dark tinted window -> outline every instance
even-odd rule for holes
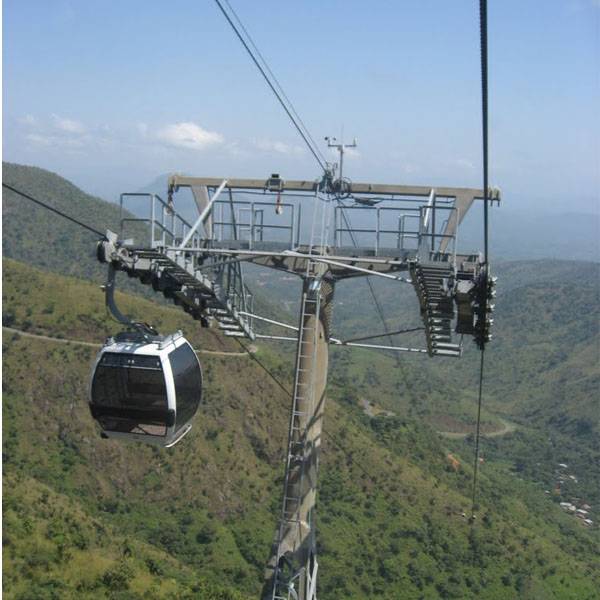
[[[195,354],[189,344],[185,343],[169,354],[169,359],[171,366],[175,385],[176,397],[176,424],[177,430],[191,420],[196,412],[201,399],[202,387],[202,379],[200,367]]]
[[[92,406],[112,410],[97,411],[97,418],[104,430],[132,433],[144,433],[150,435],[166,435],[168,401],[164,377],[159,357],[117,353],[104,353],[98,365],[92,385]]]

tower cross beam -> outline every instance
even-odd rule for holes
[[[422,185],[418,186],[401,184],[383,184],[351,182],[351,192],[357,194],[368,194],[384,196],[403,196],[421,198],[425,200],[429,197],[432,188],[436,188],[436,197],[441,198],[454,198],[463,197],[481,200],[485,199],[483,189],[456,187],[443,187]],[[168,183],[171,193],[176,192],[181,188],[203,187],[218,188],[225,178],[213,177],[194,177],[179,175],[173,175],[169,177]],[[273,193],[282,192],[307,192],[306,200],[313,200],[315,192],[319,191],[321,180],[282,180],[280,189]],[[251,190],[270,191],[269,179],[255,179],[229,178],[224,189],[236,191]],[[490,189],[488,196],[489,201],[500,201],[500,191],[496,189]]]

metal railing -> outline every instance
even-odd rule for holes
[[[447,204],[437,205],[435,203],[413,207],[368,207],[358,206],[336,207],[334,213],[333,246],[339,248],[354,245],[372,250],[375,256],[388,253],[392,249],[417,251],[421,257],[430,249],[434,253],[443,239],[449,239],[450,254],[456,254],[456,236],[443,234],[451,212],[456,211],[454,207]],[[362,218],[362,226],[352,226],[349,214],[360,210]],[[440,219],[440,211],[448,215],[445,219]],[[365,225],[365,214],[372,224]],[[387,224],[396,222],[396,227],[391,227]]]
[[[350,206],[348,207],[336,207],[334,213],[334,234],[333,244],[335,248],[357,244],[360,247],[373,249],[375,256],[380,254],[382,249],[417,249],[417,242],[420,231],[420,226],[407,228],[407,224],[415,219],[420,220],[420,207],[374,207]],[[364,222],[365,216],[375,223],[370,226],[364,225],[356,227],[351,224],[350,211],[358,214],[359,210]],[[397,227],[389,227],[396,219]],[[407,240],[416,240],[412,243],[407,243]]]
[[[216,201],[213,207],[213,240],[220,242],[234,240],[247,242],[251,250],[257,242],[276,241],[285,243],[292,249],[299,244],[301,206],[290,203],[284,203],[274,204],[273,202],[225,199]],[[272,220],[268,216],[270,211],[276,216]],[[275,219],[283,222],[282,224],[274,223]],[[280,210],[282,214],[277,214],[275,209]]]
[[[191,224],[177,213],[157,194],[147,193],[122,193],[120,197],[120,238],[125,238],[124,230],[127,223],[144,223],[149,225],[150,244],[152,248],[172,246],[176,245],[183,240],[192,228]],[[149,217],[123,217],[126,201],[133,198],[146,198],[148,202],[147,210]],[[193,234],[191,241],[191,247],[199,247],[201,239],[200,234]]]
[[[332,241],[328,233],[324,243],[332,242],[333,249],[354,246],[373,251],[374,256],[387,255],[390,251],[405,250],[416,252],[422,258],[438,255],[443,240],[447,240],[443,254],[456,255],[456,234],[448,235],[443,233],[456,208],[444,201],[438,202],[434,199],[428,203],[417,206],[336,206],[333,211]],[[242,242],[249,249],[262,248],[266,243],[276,242],[279,249],[296,249],[301,243],[301,204],[234,199],[231,194],[228,200],[221,198],[214,201],[207,216],[207,225],[202,232],[194,231],[187,246],[191,248],[210,247],[211,242]],[[149,225],[145,232],[135,231],[136,235],[147,234],[150,238],[150,247],[155,248],[179,246],[192,230],[193,225],[176,212],[158,194],[146,193],[125,193],[120,196],[121,224],[121,238],[125,238],[124,229],[128,224],[139,223]],[[123,213],[132,199],[143,199],[148,217],[124,217]],[[360,214],[360,226],[352,226],[351,215]]]
[[[446,260],[451,257],[455,259],[457,250],[456,243],[457,234],[446,234],[441,232],[446,231],[446,225],[451,217],[452,213],[458,214],[456,208],[452,206],[436,206],[435,201],[432,206],[421,206],[419,209],[419,219],[418,254],[420,259],[435,260]],[[435,218],[439,216],[439,210],[446,216],[437,232],[436,229],[436,220],[439,224],[440,220]],[[449,240],[443,253],[439,251],[443,240]]]

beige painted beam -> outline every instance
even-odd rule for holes
[[[475,199],[483,199],[483,190],[474,188],[464,188],[429,186],[418,186],[394,184],[381,184],[353,182],[350,187],[353,194],[400,195],[420,197],[428,197],[433,187],[437,197],[469,197]],[[177,175],[171,175],[168,182],[175,192],[180,187],[195,187],[199,186],[218,187],[222,182],[224,178],[198,177],[192,177]],[[233,178],[228,180],[226,189],[251,190],[267,190],[267,179],[239,179]],[[319,184],[319,180],[285,180],[281,191],[288,192],[315,192]],[[497,201],[501,198],[498,190],[490,189],[490,199]]]

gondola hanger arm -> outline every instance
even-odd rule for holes
[[[127,327],[134,329],[146,335],[157,336],[157,331],[151,325],[134,321],[124,314],[117,306],[114,296],[114,292],[116,284],[116,270],[113,264],[109,262],[108,267],[107,283],[102,287],[105,294],[105,305],[116,320]]]

